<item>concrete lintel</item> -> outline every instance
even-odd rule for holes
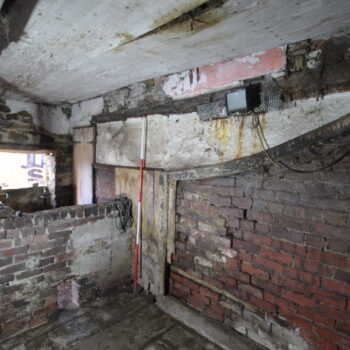
[[[158,296],[156,303],[160,309],[206,338],[210,341],[227,350],[260,350],[265,349],[248,339],[238,333],[223,326],[193,310],[176,300],[168,296]]]

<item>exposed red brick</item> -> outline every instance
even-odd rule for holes
[[[241,218],[243,217],[243,210],[241,209],[236,208],[232,208],[220,207],[218,213],[220,215],[228,219]]]
[[[275,261],[279,262],[283,264],[291,265],[293,261],[293,257],[287,254],[281,253],[272,249],[261,247],[260,250],[260,255],[263,257],[265,257]]]
[[[316,306],[315,302],[309,298],[297,293],[295,293],[285,289],[282,289],[281,292],[281,296],[297,304],[298,305],[309,307],[311,307],[311,308]]]
[[[318,288],[308,287],[308,290],[312,293],[313,299],[318,301],[318,303],[323,303],[336,307],[341,310],[345,310],[347,298],[339,295],[337,295],[332,292],[326,291],[327,290],[322,290]]]
[[[177,287],[172,287],[170,290],[170,294],[181,299],[186,300],[187,300],[188,294],[183,291],[176,288]]]
[[[256,297],[257,298],[261,299],[263,298],[263,294],[261,290],[261,289],[255,287],[249,284],[246,284],[239,282],[238,286],[239,288],[240,289],[244,291],[250,295],[252,295]]]
[[[252,207],[252,203],[253,203],[251,199],[247,198],[237,198],[233,197],[232,200],[232,205],[242,209],[250,209]]]
[[[190,295],[189,297],[188,295],[187,301],[188,303],[198,310],[203,311],[206,306],[200,299],[195,296]]]
[[[339,280],[340,281],[345,283],[350,284],[350,272],[348,271],[337,269],[335,272],[335,279]]]
[[[314,232],[316,233],[325,235],[330,237],[334,237],[346,240],[348,237],[349,233],[349,229],[347,228],[330,225],[318,222],[315,226],[314,228]]]
[[[257,266],[261,266],[261,267],[266,269],[270,272],[275,273],[282,274],[283,270],[283,266],[280,264],[276,262],[258,256],[254,256],[253,259],[253,264]]]
[[[250,295],[248,300],[249,300],[250,303],[260,308],[262,311],[267,312],[271,314],[275,314],[277,308],[275,304],[272,304],[254,296],[252,295]]]
[[[321,286],[331,291],[349,296],[350,296],[350,285],[332,280],[327,278],[321,278]]]
[[[317,313],[313,310],[311,310],[307,308],[299,306],[298,309],[298,314],[305,317],[306,318],[315,321],[315,323],[318,323],[323,324],[329,327],[334,327],[335,323],[335,320],[330,318],[329,315],[322,315],[318,313]]]
[[[1,240],[0,243],[0,249],[4,249],[11,248],[13,243],[13,240]]]
[[[247,218],[250,220],[254,220],[258,222],[259,223],[271,224],[275,222],[275,221],[271,213],[257,210],[258,209],[247,210]]]
[[[314,285],[318,287],[321,285],[321,278],[317,275],[309,273],[304,271],[300,271],[299,274],[299,276],[300,280],[305,282],[311,285]]]
[[[206,305],[210,305],[210,303],[211,299],[207,296],[204,295],[200,293],[194,292],[192,292],[191,297],[190,295],[189,300],[195,300],[201,302],[204,306]]]
[[[272,239],[271,238],[267,236],[254,233],[248,231],[244,231],[243,234],[243,239],[249,241],[261,244],[262,245],[270,246],[272,241]]]
[[[262,280],[268,280],[269,278],[269,274],[266,272],[260,269],[254,268],[251,264],[245,263],[244,262],[241,266],[241,270],[246,273],[258,278]]]
[[[233,277],[233,278],[245,283],[249,283],[250,279],[250,276],[248,274],[240,272],[240,271],[233,269],[231,270],[226,270],[225,272],[228,276]]]
[[[348,268],[350,265],[350,258],[347,256],[332,252],[322,251],[321,250],[310,247],[309,246],[307,256],[309,258],[329,265],[336,266],[343,268]]]
[[[225,313],[222,311],[215,308],[209,307],[204,310],[205,313],[215,319],[222,322],[224,321]]]
[[[281,250],[292,255],[296,255],[304,257],[306,256],[306,246],[289,242],[273,238],[272,241],[272,247],[273,247],[278,250]]]
[[[191,248],[196,255],[207,257],[214,267],[205,268],[191,267],[186,269],[205,281],[211,280],[211,284],[221,286],[236,297],[259,308],[261,312],[276,317],[278,314],[285,324],[292,328],[299,327],[301,336],[308,340],[310,349],[346,350],[350,347],[347,336],[349,332],[350,306],[348,300],[350,293],[350,259],[348,254],[350,247],[349,234],[348,203],[339,196],[340,200],[329,197],[334,191],[333,178],[341,179],[336,191],[340,196],[344,194],[341,187],[348,178],[349,165],[341,177],[330,171],[320,173],[318,178],[310,174],[294,174],[278,170],[281,176],[277,178],[275,169],[267,175],[251,173],[236,177],[236,186],[218,187],[210,179],[203,181],[189,181],[186,186],[192,190],[194,195],[185,195],[188,207],[203,212],[209,195],[219,215],[226,223],[207,224],[225,227],[232,243],[225,247],[237,251],[237,256],[228,258],[225,264],[218,262],[215,256],[220,256],[223,246],[221,242],[212,240],[213,235],[200,234],[200,240],[190,223],[182,230],[187,233],[184,237],[178,236],[179,243],[185,243],[192,235],[196,235],[196,245]],[[198,217],[179,213],[179,221],[189,218],[197,225]],[[225,312],[210,316],[220,320],[226,315],[226,323],[231,317]],[[196,284],[191,287],[187,283],[181,282],[190,289],[190,293],[197,293]],[[189,251],[176,264],[191,256]],[[227,207],[228,197],[235,208]],[[203,312],[210,313],[211,307],[202,308]],[[225,199],[220,206],[220,197]],[[202,297],[211,298],[202,293]],[[214,220],[209,215],[207,220]],[[207,251],[214,255],[206,255]],[[182,244],[177,249],[184,248]]]
[[[316,273],[325,276],[332,276],[334,271],[334,269],[323,264],[315,261],[311,261],[307,259],[306,259],[303,264],[304,269],[309,272]]]
[[[212,300],[218,301],[217,300],[219,299],[219,295],[216,293],[203,286],[201,286],[200,289],[200,294],[201,294],[208,297]]]
[[[41,325],[47,322],[48,318],[49,317],[45,314],[40,314],[42,315],[37,315],[33,317],[33,318],[30,322],[30,326],[33,328],[37,326]]]

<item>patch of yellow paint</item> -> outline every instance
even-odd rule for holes
[[[134,39],[134,36],[126,32],[119,32],[121,33],[116,33],[114,34],[115,38],[119,38],[125,40],[123,41],[128,41]]]
[[[233,135],[233,127],[234,121],[231,117],[226,119],[219,119],[211,121],[211,126],[212,136],[213,142],[214,140],[216,144],[216,148],[220,151],[216,153],[218,153],[221,161],[225,161],[225,156],[230,152],[231,142]]]

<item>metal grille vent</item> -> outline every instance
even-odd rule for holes
[[[261,82],[261,88],[260,97],[261,103],[259,107],[254,108],[254,111],[258,113],[261,112],[267,112],[277,110],[281,110],[283,103],[281,96],[281,90],[274,80],[270,78]]]

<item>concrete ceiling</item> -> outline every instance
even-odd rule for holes
[[[350,0],[344,0],[202,0],[124,0],[120,1],[106,0],[16,0],[24,7],[30,3],[31,8],[26,18],[12,15],[10,6],[6,12],[13,26],[18,20],[25,24],[21,33],[3,48],[0,58],[0,79],[4,95],[19,93],[36,101],[52,103],[76,102],[97,96],[132,83],[208,64],[215,63],[231,58],[260,51],[309,38],[318,38],[348,31],[350,26]]]

